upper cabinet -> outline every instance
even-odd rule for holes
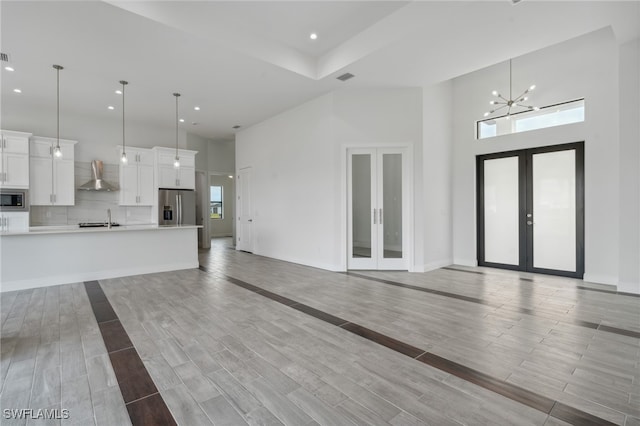
[[[0,139],[0,188],[29,188],[29,138],[32,134],[26,133],[1,130]]]
[[[45,205],[70,206],[75,204],[75,180],[74,157],[74,147],[77,141],[59,140],[62,155],[59,159],[52,154],[57,143],[56,139],[35,136],[30,139],[30,165],[29,169],[30,181],[30,205]]]
[[[155,198],[154,173],[154,153],[151,149],[147,149],[131,147],[126,147],[127,159],[127,163],[120,163],[120,205],[127,206],[153,206]],[[121,157],[123,148],[119,145],[118,149]]]
[[[157,177],[157,188],[182,189],[195,189],[195,157],[197,151],[184,150],[180,149],[178,152],[180,167],[174,167],[176,150],[171,148],[158,147],[154,147],[156,163]]]

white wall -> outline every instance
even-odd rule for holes
[[[210,141],[198,135],[191,133],[187,133],[186,138],[186,143],[187,149],[192,150],[197,152],[195,159],[195,165],[196,171],[201,171],[207,174],[209,169],[208,160],[209,153],[208,152],[208,148],[210,144]]]
[[[424,270],[430,270],[453,264],[452,231],[452,158],[453,126],[452,119],[453,115],[452,104],[453,85],[451,80],[438,85],[423,88],[423,152],[422,159],[424,163],[424,190],[421,198],[422,206],[416,208],[417,212],[424,211]]]
[[[210,172],[234,174],[236,172],[235,167],[235,160],[236,152],[235,141],[210,141],[208,148],[208,169]]]
[[[346,146],[380,146],[406,145],[410,147],[421,144],[421,117],[422,97],[420,89],[364,89],[360,90],[346,90],[325,95],[242,131],[236,135],[236,169],[252,166],[254,218],[255,253],[267,256],[332,270],[344,270],[346,266]],[[423,190],[421,181],[418,190]]]
[[[618,220],[620,211],[619,156],[618,48],[611,29],[604,29],[513,60],[514,92],[536,83],[537,88],[531,97],[531,103],[542,106],[573,99],[584,97],[586,105],[586,121],[581,123],[497,137],[480,141],[474,139],[474,124],[488,108],[492,89],[508,93],[508,63],[499,64],[455,79],[453,85],[454,112],[453,193],[453,219],[454,263],[476,265],[475,186],[475,156],[480,154],[581,141],[585,142],[585,280],[617,285],[619,265],[619,233]]]
[[[618,291],[640,293],[640,99],[640,39],[620,46],[620,183],[621,187],[620,208],[620,273]]]
[[[107,119],[78,115],[71,115],[62,110],[60,114],[60,138],[79,141],[75,146],[75,162],[89,162],[96,159],[101,160],[106,164],[118,164],[120,158],[115,146],[122,145],[122,125],[121,116],[115,113],[113,119]],[[3,129],[30,132],[37,136],[56,137],[56,111],[42,111],[32,108],[22,110],[14,106],[10,110],[5,107],[2,111],[2,123]],[[170,125],[163,127],[141,122],[134,122],[126,121],[126,145],[147,148],[158,146],[175,147],[175,128]],[[185,130],[179,129],[179,148],[186,149],[187,134]],[[49,115],[51,120],[40,120],[35,117],[48,117]]]

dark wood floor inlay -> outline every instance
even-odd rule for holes
[[[110,321],[99,323],[99,327],[108,353],[111,352],[133,347],[133,345],[127,333],[119,320]]]
[[[617,424],[581,411],[556,401],[550,413],[551,416],[574,425],[587,426],[612,426]]]
[[[152,425],[173,425],[177,424],[166,405],[140,357],[100,285],[97,281],[84,282],[88,298],[97,321],[122,395],[133,426]]]
[[[417,358],[420,361],[487,389],[545,413],[549,414],[554,406],[555,401],[551,399],[498,379],[486,374],[431,353],[427,352]]]
[[[127,408],[131,421],[133,425],[152,425],[173,426],[177,426],[177,424],[159,393],[155,394],[140,400],[127,404]]]
[[[348,321],[338,317],[316,309],[304,304],[296,303],[298,304],[291,305],[292,308],[305,313],[319,319],[332,324],[338,326],[348,323]]]
[[[498,308],[503,306],[486,300],[427,288],[403,283],[375,277],[349,271],[345,274],[351,276],[398,287],[406,288],[423,292],[442,296]],[[592,322],[576,319],[568,318],[559,320],[565,323],[587,328],[622,335],[640,338],[640,333],[635,331],[618,328],[617,327],[607,326]],[[516,308],[510,308],[518,312],[533,316],[548,318],[547,313],[539,314],[536,310],[527,308],[518,307]],[[441,268],[444,269],[462,272],[477,272],[471,271],[467,271],[450,268]]]
[[[610,425],[607,421],[544,396],[504,381],[408,344],[352,322],[346,321],[330,314],[300,303],[287,306],[305,313],[393,350],[404,355],[409,356],[423,363],[455,376],[542,412],[575,425],[591,424]],[[236,278],[225,276],[227,281],[246,289],[267,297],[276,294]],[[292,299],[282,297],[286,302]],[[271,298],[280,303],[286,304],[279,300]]]
[[[109,353],[110,359],[125,402],[128,403],[148,396],[157,393],[157,389],[135,349],[133,347],[123,350]]]
[[[342,328],[395,351],[415,359],[426,351],[385,335],[351,322],[349,322],[340,326]]]

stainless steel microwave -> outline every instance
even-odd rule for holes
[[[20,190],[0,189],[0,211],[29,211],[28,190]]]

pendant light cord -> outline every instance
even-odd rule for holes
[[[178,98],[180,95],[180,93],[174,93],[173,95],[175,96],[176,100],[176,113],[175,117],[176,129],[176,153],[175,158],[177,161],[179,157],[178,154],[178,125],[179,121],[178,114]]]
[[[64,69],[62,66],[58,65],[53,65],[53,68],[56,69],[57,77],[57,129],[56,148],[56,152],[57,156],[60,156],[59,131],[60,125],[59,127],[60,117],[60,105],[59,74],[60,70]]]
[[[126,152],[125,131],[125,86],[129,83],[126,81],[122,80],[119,82],[122,86],[122,127],[123,155],[123,161],[126,161]]]

